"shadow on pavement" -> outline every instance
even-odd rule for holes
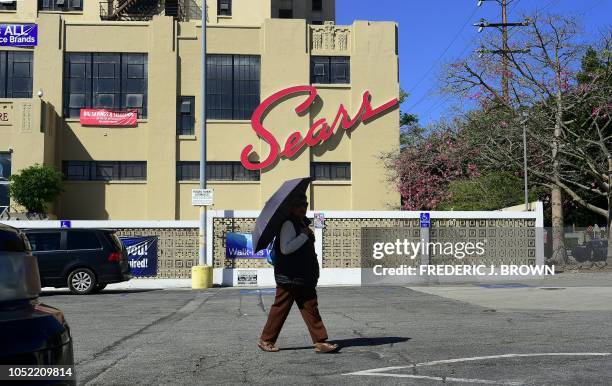
[[[108,290],[104,290],[98,293],[94,293],[86,295],[74,295],[77,296],[99,296],[115,294],[126,294],[146,292],[157,291],[162,291],[162,289],[110,289]],[[40,297],[54,296],[61,295],[71,295],[71,291],[67,290],[47,291],[43,290],[40,295]]]
[[[354,347],[366,347],[373,346],[390,345],[398,343],[402,343],[407,341],[412,338],[404,337],[358,337],[360,338],[355,338],[335,340],[331,340],[328,342],[338,344],[341,350],[343,348]],[[293,347],[281,348],[280,351],[287,351],[300,350],[313,349],[313,346],[304,346],[300,347]]]

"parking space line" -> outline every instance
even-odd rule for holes
[[[508,381],[499,381],[480,379],[471,379],[450,377],[430,376],[411,374],[405,374],[389,373],[389,371],[399,370],[411,368],[449,364],[497,359],[531,357],[556,356],[597,356],[602,357],[612,355],[612,353],[598,353],[593,352],[589,353],[538,353],[516,354],[505,354],[486,356],[457,358],[424,362],[405,366],[396,366],[372,369],[343,374],[344,375],[376,376],[402,378],[425,379],[450,382],[462,382],[484,384],[509,385],[520,385],[523,383]]]

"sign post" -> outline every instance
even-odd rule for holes
[[[205,3],[202,7],[201,30],[201,48],[202,52],[201,69],[201,88],[200,92],[201,104],[201,137],[200,182],[200,190],[205,191],[206,187],[206,124],[206,76],[207,72],[206,68],[207,34],[207,8]],[[199,220],[200,224],[199,231],[199,258],[198,265],[192,267],[192,289],[210,288],[212,285],[212,266],[206,265],[206,211],[207,205],[199,205]],[[205,196],[206,192],[200,192]],[[212,190],[210,196],[212,201]]]

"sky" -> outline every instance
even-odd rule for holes
[[[477,28],[471,25],[483,18],[490,22],[501,21],[501,10],[497,1],[485,1],[480,8],[475,0],[336,0],[336,22],[341,25],[352,24],[353,20],[394,21],[399,24],[400,77],[401,87],[409,92],[409,96],[402,106],[403,111],[414,113],[419,117],[421,124],[426,125],[449,115],[450,107],[457,102],[439,92],[439,77],[445,64],[466,56],[479,47]],[[539,10],[548,13],[577,16],[581,21],[585,40],[592,40],[607,27],[612,27],[612,0],[508,0],[510,4],[508,18],[510,22],[523,20],[523,15]]]

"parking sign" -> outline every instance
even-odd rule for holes
[[[430,213],[420,213],[420,227],[423,228],[430,228]]]

